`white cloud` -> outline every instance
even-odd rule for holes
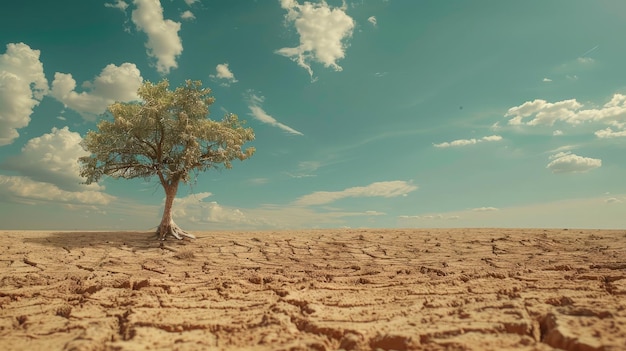
[[[85,185],[81,183],[86,180],[79,175],[79,167],[78,158],[89,154],[80,145],[82,138],[78,133],[70,131],[67,126],[61,129],[53,128],[51,132],[29,140],[18,155],[10,158],[2,164],[2,168],[19,172],[20,174],[38,182],[50,183],[63,190],[72,192],[82,190],[102,190],[100,186],[96,184]]]
[[[420,216],[403,216],[399,218],[398,226],[405,227],[411,225],[416,227],[431,228],[450,228],[450,223],[445,221],[425,220],[440,218],[459,217],[454,226],[460,228],[527,228],[531,227],[538,228],[587,228],[595,230],[600,228],[607,229],[624,228],[626,224],[626,218],[623,214],[626,210],[626,201],[607,201],[606,195],[594,198],[567,198],[573,194],[564,194],[564,198],[550,202],[519,205],[511,204],[511,206],[501,208],[497,211],[490,211],[478,212],[470,210],[454,211],[436,214],[427,214]],[[626,200],[626,194],[613,194],[612,198]]]
[[[582,173],[597,168],[601,167],[602,163],[601,159],[597,159],[579,156],[570,152],[560,152],[551,156],[550,155],[551,162],[546,167],[554,173]]]
[[[138,7],[132,13],[132,20],[138,29],[146,33],[148,37],[146,45],[148,56],[156,59],[156,69],[160,74],[168,74],[171,68],[177,68],[176,58],[182,53],[183,49],[182,43],[178,33],[181,27],[181,23],[163,18],[163,9],[159,0],[134,0],[134,4]]]
[[[509,125],[527,125],[531,126],[542,125],[552,126],[559,121],[571,125],[579,125],[585,123],[599,123],[612,126],[618,129],[617,131],[610,128],[598,131],[594,134],[601,138],[605,138],[626,136],[626,95],[620,94],[614,94],[610,101],[598,108],[590,108],[584,109],[582,104],[574,99],[560,101],[552,103],[540,99],[526,102],[522,105],[510,108],[504,117],[510,117]],[[527,118],[531,120],[526,121]]]
[[[556,130],[553,132],[553,136],[559,136],[563,135],[563,132],[560,130]]]
[[[345,13],[345,7],[339,8],[333,8],[323,1],[318,4],[307,2],[301,5],[295,0],[280,0],[282,9],[288,10],[285,18],[288,23],[293,23],[299,35],[300,43],[298,47],[278,49],[276,53],[292,59],[308,71],[309,75],[313,78],[313,72],[310,66],[311,61],[320,63],[327,67],[331,67],[337,71],[341,71],[342,67],[338,65],[337,61],[345,57],[346,45],[343,41],[351,36],[355,25],[353,19]]]
[[[248,180],[249,183],[257,185],[260,185],[268,183],[270,181],[269,178],[252,178]]]
[[[617,198],[613,197],[611,198],[607,198],[605,201],[605,203],[613,204],[616,203],[622,203],[623,201]]]
[[[29,124],[33,108],[37,106],[43,97],[48,91],[48,84],[43,71],[43,65],[39,59],[40,51],[32,49],[24,43],[9,43],[5,54],[0,55],[0,146],[12,143],[19,135],[17,129],[25,127]]]
[[[403,196],[410,192],[417,190],[419,188],[407,181],[386,181],[382,182],[376,182],[363,187],[354,187],[345,189],[341,191],[320,191],[305,195],[297,199],[293,204],[306,206],[313,205],[320,205],[330,203],[344,198],[355,197],[383,197],[388,198],[392,197]]]
[[[449,142],[445,142],[437,144],[433,145],[438,148],[457,147],[477,144],[483,142],[489,142],[498,141],[502,140],[502,137],[498,135],[492,135],[490,136],[486,136],[479,139],[471,138],[473,139],[462,139],[456,140]]]
[[[437,215],[402,215],[398,216],[399,219],[408,220],[457,220],[461,218],[460,216],[456,215],[448,215],[448,216],[440,214],[435,214]]]
[[[196,18],[195,16],[191,11],[187,10],[183,12],[182,12],[180,16],[182,20],[194,20]]]
[[[545,82],[552,82],[552,79],[545,77],[544,77],[542,81]]]
[[[188,209],[194,206],[197,206],[201,204],[205,198],[212,196],[212,193],[208,192],[201,192],[203,193],[194,194],[183,197],[178,197],[174,199],[174,203],[172,209],[172,214],[174,218],[179,217],[184,217],[188,216]]]
[[[322,166],[321,162],[317,161],[302,161],[298,163],[298,168],[295,173],[287,173],[290,177],[295,178],[300,178],[315,177],[314,172]]]
[[[71,191],[64,190],[51,183],[35,181],[23,176],[12,176],[0,175],[0,199],[9,200],[29,204],[34,204],[40,202],[49,202],[57,204],[99,205],[107,205],[116,198],[102,192],[93,190]]]
[[[241,210],[220,205],[216,201],[206,202],[203,200],[213,195],[209,192],[201,192],[203,193],[194,194],[184,197],[175,199],[172,212],[174,219],[179,218],[187,220],[193,223],[210,223],[233,224],[237,225],[246,224],[254,224],[254,221],[250,220]]]
[[[615,131],[609,127],[603,130],[599,130],[594,133],[597,137],[602,138],[606,138],[625,137],[626,135],[626,130],[619,131]]]
[[[594,62],[594,59],[593,59],[589,57],[580,57],[576,60],[580,63],[585,64],[590,64]]]
[[[225,81],[221,84],[228,87],[230,84],[238,82],[231,70],[230,71],[228,62],[223,64],[218,64],[216,67],[216,74],[214,75],[210,75],[211,78],[216,79],[221,79]]]
[[[368,18],[367,21],[373,25],[373,26],[377,26],[377,20],[375,16],[372,16]]]
[[[105,7],[112,8],[116,8],[122,11],[124,11],[128,8],[128,4],[125,1],[121,0],[116,0],[116,2],[114,3],[105,3]]]
[[[191,6],[195,3],[199,1],[200,0],[184,0],[187,5]]]
[[[63,103],[68,107],[78,112],[85,118],[89,120],[94,120],[96,115],[104,113],[109,105],[117,101],[125,102],[129,101],[138,100],[137,91],[143,81],[140,71],[133,63],[124,63],[120,66],[110,64],[106,66],[93,82],[84,82],[81,86],[87,90],[79,93],[75,91],[76,87],[76,83],[71,74],[61,73],[57,72],[52,83],[51,95]]]
[[[257,95],[253,93],[248,93],[250,94],[248,98],[249,101],[248,106],[251,112],[249,115],[262,122],[279,128],[291,134],[298,135],[303,135],[302,133],[290,127],[279,122],[273,117],[268,114],[262,109],[261,105],[264,101],[264,97]]]
[[[512,117],[509,121],[509,125],[520,125],[525,124],[530,125],[548,125],[552,126],[557,120],[568,120],[574,118],[578,109],[582,107],[582,104],[578,103],[575,99],[561,101],[554,103],[550,103],[544,100],[538,99],[526,102],[522,105],[510,108],[505,115],[505,117]],[[524,124],[523,120],[523,118],[534,116],[534,118]]]
[[[472,211],[477,212],[484,212],[497,211],[500,209],[493,207],[481,207],[477,208],[473,208]]]

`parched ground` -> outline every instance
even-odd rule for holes
[[[418,230],[375,230],[371,229],[267,232],[202,232],[195,241],[155,241],[150,233],[128,232],[0,232],[0,350],[377,350],[626,350],[626,231],[486,229]]]

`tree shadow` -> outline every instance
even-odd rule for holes
[[[53,232],[45,236],[24,238],[24,242],[56,247],[70,251],[69,250],[93,247],[127,247],[132,249],[143,250],[155,249],[159,248],[164,249],[171,249],[175,247],[187,245],[190,240],[180,240],[172,239],[164,241],[158,240],[155,232],[112,231],[108,232],[79,231],[73,232]]]

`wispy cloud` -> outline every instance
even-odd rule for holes
[[[371,23],[373,26],[377,26],[377,20],[375,16],[372,16],[367,19],[369,23]]]
[[[344,198],[359,197],[383,197],[387,198],[407,195],[409,193],[418,189],[418,187],[410,182],[402,181],[386,181],[382,182],[376,182],[366,186],[354,187],[349,188],[339,191],[320,191],[305,195],[297,199],[293,204],[305,206],[327,204]]]
[[[183,50],[182,41],[178,34],[181,27],[181,23],[163,18],[163,9],[159,0],[133,0],[137,8],[132,13],[132,20],[138,30],[143,31],[149,37],[146,46],[148,56],[156,59],[156,68],[159,73],[164,74],[168,74],[172,68],[177,68],[177,64],[176,60]]]
[[[251,92],[248,92],[248,106],[251,112],[250,115],[261,122],[267,124],[277,127],[291,134],[298,135],[303,135],[302,133],[284,124],[279,122],[273,117],[266,113],[261,106],[265,99],[263,96],[259,96]]]
[[[489,142],[498,141],[502,140],[502,137],[498,135],[493,135],[491,136],[486,136],[479,139],[471,138],[473,139],[460,139],[449,142],[445,142],[437,144],[432,144],[437,148],[460,147],[465,146],[472,145],[484,142]]]
[[[460,216],[456,215],[449,215],[437,214],[435,215],[402,215],[398,216],[399,219],[410,220],[429,220],[427,221],[434,220],[457,220],[461,218]]]
[[[301,5],[295,0],[281,0],[281,7],[287,11],[285,18],[287,23],[293,23],[300,37],[300,43],[297,47],[277,49],[276,53],[290,58],[306,70],[313,79],[313,71],[310,65],[311,61],[320,63],[327,67],[331,67],[337,71],[341,71],[342,67],[338,65],[337,61],[345,57],[346,45],[344,41],[351,36],[355,25],[353,19],[345,13],[345,6],[340,8],[329,6],[326,2],[314,3],[306,1]]]
[[[125,11],[129,5],[124,1],[122,0],[116,0],[116,2],[112,3],[105,3],[105,7],[112,8],[116,8],[122,11]]]
[[[570,152],[560,152],[550,156],[551,162],[546,167],[554,173],[583,173],[593,169],[601,167],[602,163],[601,159],[596,159],[577,155]]]
[[[293,173],[287,173],[290,177],[295,178],[302,178],[313,177],[317,176],[313,173],[321,166],[321,162],[317,161],[303,161],[298,164],[297,170]]]

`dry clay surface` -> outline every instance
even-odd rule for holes
[[[626,231],[509,229],[398,230],[345,230],[258,232],[201,232],[196,241],[156,241],[152,234],[137,232],[0,232],[0,349],[5,350],[384,350],[626,350]]]

